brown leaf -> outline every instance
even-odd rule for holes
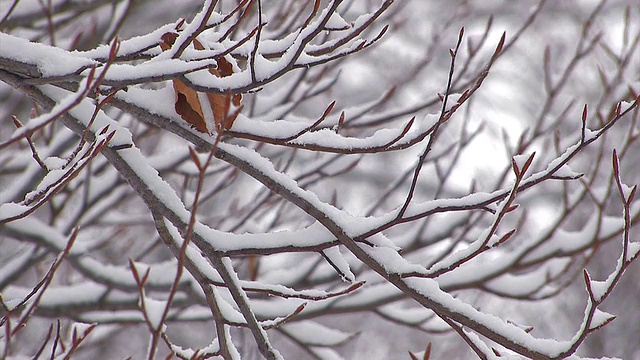
[[[173,79],[173,85],[176,95],[175,110],[182,118],[197,130],[204,133],[213,134],[214,130],[213,126],[208,126],[200,100],[197,92],[178,79]],[[242,94],[233,94],[229,92],[224,94],[216,93],[207,93],[208,104],[203,106],[210,106],[213,114],[215,130],[222,132],[231,128],[242,107],[241,106]],[[209,73],[217,77],[225,77],[233,74],[233,66],[228,60],[223,57],[216,58],[217,68],[209,68]],[[161,37],[160,46],[163,51],[170,49],[179,35],[175,33],[170,32],[165,34]],[[196,50],[205,50],[205,47],[198,40],[194,39],[193,43]],[[232,103],[236,109],[229,115]]]
[[[178,34],[169,32],[170,33],[166,33],[161,36],[161,42],[159,43],[162,50],[165,51],[171,48],[175,42],[178,36]]]
[[[214,93],[208,93],[207,95],[213,111],[216,128],[220,130],[229,130],[232,126],[239,112],[242,96],[241,94],[233,94],[229,92],[224,94]],[[230,76],[233,72],[233,67],[231,63],[223,57],[215,59],[218,65],[217,69],[209,68],[209,72],[215,76],[220,77]],[[229,115],[232,103],[238,110]]]
[[[211,133],[207,126],[198,97],[197,92],[179,80],[174,79],[173,84],[176,95],[175,110],[183,119],[199,131],[205,133]]]
[[[219,76],[224,77],[229,76],[234,73],[233,72],[233,67],[231,63],[223,57],[221,57],[216,59],[218,67],[217,69],[219,73]]]

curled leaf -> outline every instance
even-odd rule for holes
[[[173,86],[176,94],[175,103],[175,111],[188,123],[198,131],[212,135],[215,131],[222,132],[231,128],[242,107],[241,106],[242,95],[229,92],[225,93],[206,93],[206,97],[202,97],[197,91],[191,88],[179,79],[173,79]],[[218,66],[209,68],[209,73],[217,77],[225,77],[233,74],[233,65],[228,60],[221,56],[215,59]],[[170,49],[176,41],[178,34],[173,32],[168,32],[161,37],[160,46],[163,51]],[[205,50],[205,47],[197,40],[193,40],[195,50]],[[233,104],[234,110],[230,112]]]

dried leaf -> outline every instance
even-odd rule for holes
[[[205,133],[210,133],[210,132],[206,124],[198,96],[197,92],[179,80],[174,79],[173,84],[176,94],[175,111],[185,120],[199,131]]]
[[[204,133],[213,134],[214,130],[222,132],[231,128],[241,109],[241,105],[242,95],[229,93],[207,93],[206,96],[208,103],[203,106],[209,106],[213,115],[213,124],[208,124],[198,92],[191,88],[183,82],[178,79],[173,79],[173,86],[176,94],[175,107],[176,112],[187,122],[197,130]],[[223,57],[216,58],[217,68],[209,68],[209,73],[217,77],[225,77],[233,74],[233,66],[228,60]],[[170,32],[164,34],[161,38],[160,46],[163,51],[170,49],[173,45],[179,34]],[[205,47],[197,40],[193,40],[195,50],[205,50]],[[229,113],[231,109],[231,104],[235,108],[232,113]]]

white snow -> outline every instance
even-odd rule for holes
[[[147,50],[147,53],[158,54],[161,52],[159,46],[157,46],[163,34],[174,31],[177,23],[169,23],[171,24],[166,24],[151,32],[141,36],[137,36],[120,42],[118,54],[120,56],[136,53],[144,49],[155,47],[155,50]],[[108,45],[102,45],[90,50],[73,52],[83,57],[95,59],[104,59],[108,58],[111,45],[107,44]]]
[[[207,68],[216,64],[215,60],[195,60],[187,62],[179,59],[163,59],[165,60],[151,61],[133,65],[131,64],[111,64],[105,77],[105,81],[112,81],[116,82],[127,81],[138,81],[138,79],[151,78],[165,76],[172,74],[178,74],[191,72],[197,69]],[[97,71],[102,70],[99,67]],[[206,72],[197,72],[203,74]]]
[[[411,263],[400,255],[396,250],[386,247],[372,247],[365,245],[359,245],[364,251],[378,263],[382,265],[387,273],[392,274],[398,274],[414,272],[420,274],[426,274],[428,273],[425,267],[420,265]]]
[[[521,154],[513,156],[513,159],[518,167],[518,168],[521,172],[527,160],[531,157],[532,153],[527,153],[525,154]]]
[[[627,257],[626,261],[630,261],[637,256],[640,251],[640,242],[630,242],[628,245],[628,250]]]
[[[591,289],[596,300],[600,300],[605,295],[609,288],[611,284],[610,284],[606,281],[598,281],[592,280],[590,283]]]
[[[421,307],[403,307],[396,303],[392,303],[378,308],[378,311],[388,317],[400,322],[407,323],[405,324],[419,325],[430,319],[434,318],[435,314],[431,310]]]
[[[344,342],[354,335],[339,330],[333,329],[312,321],[299,321],[297,322],[289,322],[282,326],[283,330],[288,333],[293,337],[306,344],[314,346],[335,346]]]
[[[580,177],[583,174],[574,171],[566,164],[565,164],[555,172],[554,176],[562,178],[567,178],[572,179]]]
[[[337,267],[341,273],[344,281],[351,282],[355,281],[355,276],[352,272],[347,262],[343,256],[340,252],[339,248],[337,247],[331,247],[327,249],[323,250],[324,255],[333,263],[333,265]]]
[[[47,168],[50,169],[60,169],[66,164],[67,160],[60,158],[56,156],[52,156],[45,158],[43,161]]]
[[[67,245],[69,238],[63,235],[56,229],[45,223],[41,220],[34,217],[27,217],[4,224],[7,228],[30,237],[41,239],[45,245],[55,248],[58,251],[62,251]],[[85,253],[88,249],[87,245],[81,241],[76,241],[70,251],[70,255],[79,255]],[[8,204],[0,205],[0,209],[4,217],[4,207],[6,206],[13,207],[18,204]],[[78,234],[81,236],[82,232]]]
[[[470,305],[441,290],[438,285],[434,280],[421,278],[407,278],[404,282],[417,291],[423,296],[445,306],[450,310],[456,313],[464,315],[467,319],[484,325],[515,343],[523,345],[530,349],[534,350],[552,357],[560,353],[571,345],[570,342],[550,339],[543,339],[535,338],[518,327],[508,323],[501,319],[493,315],[481,312],[475,309]]]
[[[167,305],[167,301],[157,300],[153,299],[147,296],[145,296],[143,301],[144,305],[145,314],[150,324],[153,329],[157,330],[161,324],[162,319],[164,311]]]
[[[331,15],[329,19],[325,25],[325,28],[330,29],[342,29],[347,28],[350,26],[339,13],[336,12]]]
[[[24,213],[30,209],[28,206],[15,203],[4,203],[0,205],[0,220],[7,219]]]
[[[36,66],[40,73],[45,77],[53,77],[74,74],[85,68],[99,64],[91,59],[79,56],[75,56],[62,49],[38,43],[34,43],[30,42],[26,39],[13,36],[0,31],[0,56],[27,64]]]
[[[590,327],[592,329],[599,327],[617,317],[613,315],[603,311],[599,309],[596,309],[594,313]]]

